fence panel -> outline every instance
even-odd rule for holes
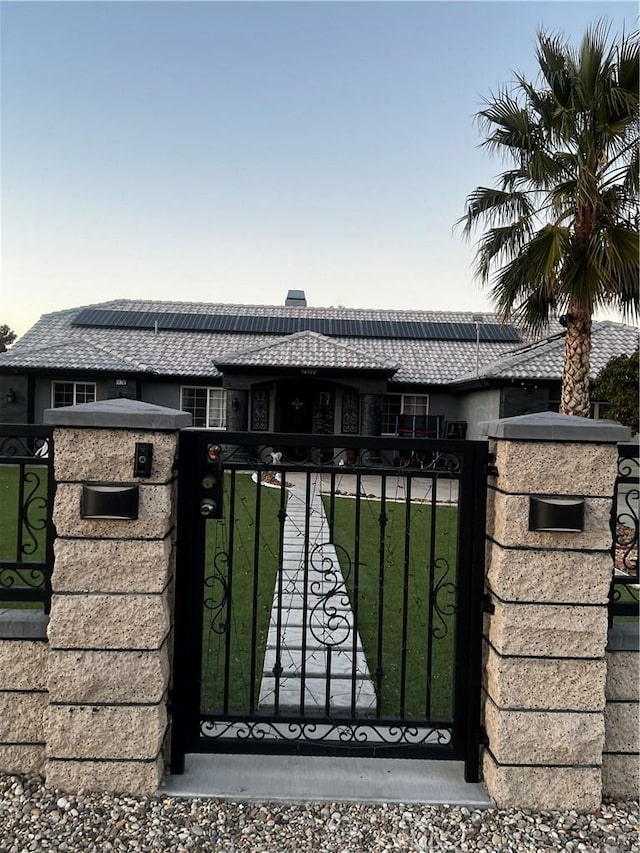
[[[619,446],[618,468],[615,486],[611,521],[613,542],[612,548],[613,574],[610,595],[610,623],[621,620],[638,620],[639,594],[638,542],[639,534],[639,472],[640,468],[639,449],[637,444],[624,444]]]
[[[0,502],[2,509],[0,516],[0,608],[26,608],[43,609],[45,613],[49,613],[51,597],[51,574],[53,566],[53,546],[55,532],[52,521],[52,514],[55,486],[53,463],[53,431],[51,427],[35,425],[0,424]]]

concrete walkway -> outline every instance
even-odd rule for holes
[[[307,511],[305,490],[299,487],[290,488],[284,532],[283,560],[274,595],[259,701],[259,710],[300,711],[330,714],[365,715],[375,713],[376,696],[358,632],[354,627],[354,618],[336,550],[329,540],[329,528],[320,495],[320,482],[312,483],[311,500]]]

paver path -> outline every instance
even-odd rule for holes
[[[335,547],[329,542],[329,528],[318,488],[314,490],[307,514],[305,489],[291,488],[289,496],[284,531],[283,559],[274,595],[259,701],[260,710],[276,710],[276,686],[278,690],[277,705],[279,711],[351,715],[352,710],[359,716],[375,713],[375,692],[354,620],[347,591]],[[279,685],[275,676],[278,657],[281,665]],[[309,541],[305,545],[305,530]]]

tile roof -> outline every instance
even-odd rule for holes
[[[386,372],[395,372],[400,364],[378,357],[370,351],[358,348],[341,340],[336,340],[312,331],[303,331],[270,341],[247,349],[234,351],[215,357],[214,361],[217,366],[223,369],[228,366],[251,366],[288,367],[294,364],[302,368],[312,368],[362,370],[374,370]]]
[[[334,366],[350,366],[354,369],[387,369],[399,365],[390,383],[438,385],[475,377],[476,357],[485,376],[560,376],[562,341],[554,338],[525,348],[506,342],[480,342],[435,340],[357,339],[303,333],[293,346],[294,336],[178,331],[156,331],[149,329],[80,327],[72,325],[74,318],[86,307],[128,311],[200,312],[210,314],[260,314],[276,316],[328,316],[354,319],[465,323],[473,321],[473,312],[439,312],[330,308],[310,308],[120,300],[46,314],[5,353],[0,354],[0,368],[80,370],[135,373],[208,379],[221,376],[215,364],[245,358],[244,364],[265,363],[264,357],[274,358],[279,366],[300,366],[301,358],[315,358]],[[594,334],[593,370],[597,370],[613,354],[632,351],[630,328],[611,323],[593,325],[608,330],[601,345],[599,335]],[[497,314],[484,314],[485,322],[498,322]]]
[[[518,349],[510,354],[491,363],[485,363],[478,374],[474,373],[459,377],[459,381],[470,381],[479,378],[519,378],[556,379],[561,378],[564,358],[565,338],[563,333],[554,335],[547,339]],[[590,378],[594,379],[602,368],[612,357],[633,352],[639,343],[639,330],[633,327],[609,321],[595,321],[592,326]]]

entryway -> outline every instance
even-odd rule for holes
[[[480,656],[486,449],[484,442],[411,440],[279,433],[255,435],[182,430],[179,451],[179,505],[173,712],[172,771],[182,773],[186,753],[234,753],[463,761],[466,781],[478,779]],[[420,458],[420,467],[398,465],[399,458]],[[285,461],[291,447],[302,449],[297,462]],[[436,462],[444,453],[451,462],[444,471]]]

